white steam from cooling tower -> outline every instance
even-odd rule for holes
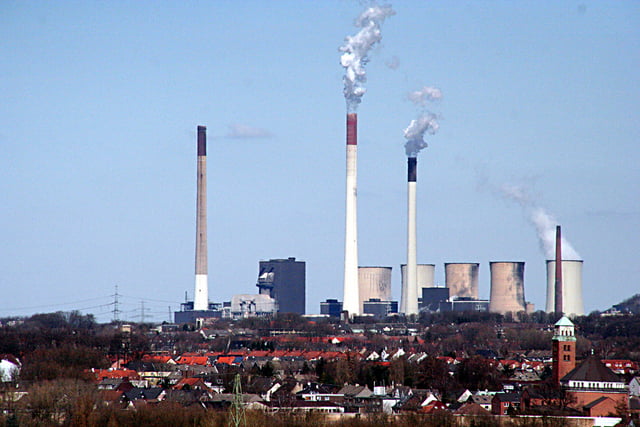
[[[440,89],[429,87],[424,87],[408,94],[408,99],[421,108],[417,118],[412,120],[404,131],[405,143],[405,151],[408,157],[407,192],[407,253],[406,278],[403,282],[400,311],[408,315],[419,313],[418,297],[417,249],[417,154],[428,145],[424,140],[425,133],[434,134],[439,128],[436,115],[425,109],[426,101],[433,101],[441,99],[442,95]]]
[[[504,197],[517,203],[524,209],[530,221],[535,227],[541,248],[547,260],[548,259],[554,259],[555,253],[555,237],[557,221],[553,216],[535,202],[526,190],[526,189],[520,186],[506,184],[500,188],[501,192]],[[562,236],[562,243],[563,259],[577,260],[581,259],[580,255],[566,239]]]
[[[557,220],[548,212],[536,203],[524,187],[512,185],[502,185],[501,192],[504,197],[517,203],[525,210],[530,221],[535,227],[541,248],[546,258],[547,278],[547,289],[546,312],[555,312],[555,306],[554,302],[555,294],[555,244]],[[563,235],[561,239],[562,255],[562,285],[563,312],[569,315],[584,315],[584,309],[582,291],[582,258],[572,245]]]
[[[343,78],[344,86],[344,94],[347,107],[346,176],[345,243],[344,274],[344,290],[343,309],[347,311],[352,315],[360,313],[360,303],[358,277],[357,203],[357,116],[355,112],[366,90],[363,85],[366,80],[365,66],[368,61],[368,55],[370,51],[382,38],[381,27],[386,18],[396,14],[390,6],[379,6],[375,5],[365,9],[355,21],[355,26],[361,29],[354,35],[345,37],[345,44],[340,47],[341,54],[340,63],[346,70]]]

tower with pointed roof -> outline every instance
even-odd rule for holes
[[[575,368],[576,364],[575,356],[576,354],[576,348],[575,326],[565,315],[554,324],[554,334],[552,340],[552,355],[553,359],[552,366],[553,383],[560,385],[560,381],[564,376]]]

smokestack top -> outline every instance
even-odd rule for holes
[[[347,138],[347,145],[357,145],[357,113],[349,113],[346,118]]]
[[[197,155],[200,156],[206,156],[206,126],[198,126],[197,129]]]
[[[415,157],[408,157],[408,182],[416,182],[417,180],[417,158]]]

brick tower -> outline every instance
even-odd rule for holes
[[[575,329],[574,325],[567,317],[563,316],[554,326],[554,334],[552,340],[552,355],[553,359],[552,370],[554,384],[560,385],[560,381],[564,376],[575,368],[576,364],[575,356],[576,352],[576,346]]]

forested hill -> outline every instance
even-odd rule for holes
[[[626,313],[640,314],[640,294],[637,294],[620,303],[613,306],[612,308],[621,312]]]

